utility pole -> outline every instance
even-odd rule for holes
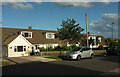
[[[113,26],[114,22],[112,22],[112,42],[113,40]]]
[[[85,13],[86,19],[86,29],[87,41],[87,48],[89,46],[88,37],[88,29],[87,18],[87,12]]]

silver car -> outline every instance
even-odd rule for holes
[[[72,50],[73,51],[69,51],[65,54],[65,58],[68,59],[75,59],[79,61],[80,60],[82,59],[80,58],[91,58],[91,60],[94,56],[92,49],[88,47],[82,46],[84,47],[77,47]]]

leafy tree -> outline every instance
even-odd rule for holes
[[[72,43],[72,41],[76,41],[77,42],[81,39],[82,35],[80,34],[84,29],[79,26],[80,25],[75,23],[77,22],[73,19],[68,19],[68,17],[66,21],[64,20],[62,20],[62,24],[60,29],[57,28],[58,32],[58,34],[56,34],[56,38],[60,38],[58,39],[63,40],[67,39],[69,43]]]
[[[110,38],[106,38],[105,41],[107,45],[108,47],[109,45],[112,41],[112,39]]]
[[[103,45],[99,45],[98,49],[100,50],[104,50],[104,46]]]
[[[120,47],[120,42],[118,42],[114,41],[109,44],[110,47],[115,46],[116,46]]]

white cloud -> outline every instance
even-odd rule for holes
[[[18,8],[23,9],[33,9],[33,6],[31,4],[22,2],[3,2],[2,5],[4,6],[11,7],[16,9],[20,9]]]
[[[103,17],[101,18],[96,21],[92,21],[90,24],[90,30],[93,34],[93,31],[96,35],[99,31],[100,34],[106,37],[111,37],[112,27],[112,22],[114,22],[113,26],[114,24],[114,37],[118,37],[118,14],[106,13],[101,15]]]
[[[62,7],[70,6],[79,7],[85,7],[86,8],[94,6],[91,2],[53,2],[53,3],[58,5]]]
[[[27,2],[34,2],[38,4],[41,4],[43,2],[51,2],[58,5],[62,7],[72,6],[77,7],[83,7],[87,8],[92,7],[95,5],[91,2],[103,2],[105,4],[109,4],[110,2],[110,0],[96,0],[98,1],[94,0],[4,0],[1,2],[9,2],[3,6],[5,6],[5,5],[15,8],[19,9],[17,8],[26,9],[33,9],[33,7],[30,3],[28,4]],[[23,3],[18,3],[21,2]],[[9,3],[10,2],[12,3]],[[13,3],[14,2],[16,3]],[[24,4],[25,3],[27,4]]]

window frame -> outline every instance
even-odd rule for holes
[[[46,38],[49,39],[54,39],[55,37],[55,33],[54,33],[48,32],[50,33],[46,33]],[[51,35],[51,37],[48,36]]]
[[[54,45],[52,44],[46,44],[46,48],[51,47],[53,48]]]
[[[18,51],[18,47],[20,46],[14,46],[14,48],[13,52],[25,52],[27,51],[27,46],[19,45],[22,46],[23,50],[22,48],[23,51]],[[15,51],[15,50],[16,50],[17,51]]]
[[[26,38],[32,38],[32,32],[28,31],[22,31],[21,34]],[[28,33],[28,37],[25,36],[25,33]]]
[[[35,44],[37,45],[33,45],[35,46],[35,50],[36,50],[40,49],[40,45],[39,44]]]

